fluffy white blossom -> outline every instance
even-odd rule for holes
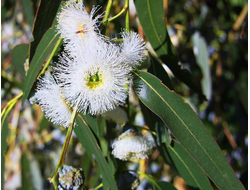
[[[85,8],[82,1],[78,1],[78,2],[73,1],[66,4],[65,6],[59,14],[57,18],[58,22],[57,28],[63,39],[64,37],[64,42],[66,46],[66,50],[70,51],[70,52],[74,53],[75,48],[74,48],[76,44],[86,45],[88,41],[97,40],[100,38],[98,26],[99,26],[99,22],[98,19],[103,15],[99,15],[94,18],[93,18],[98,9],[98,7],[93,7],[92,12],[88,13]]]
[[[84,113],[89,113],[94,115],[103,113],[114,109],[118,106],[124,104],[127,96],[128,86],[129,82],[128,78],[130,78],[130,70],[122,64],[123,60],[118,55],[120,50],[116,46],[109,44],[103,42],[89,47],[88,52],[86,49],[79,47],[78,56],[73,58],[70,58],[64,55],[60,58],[60,63],[57,68],[55,68],[57,78],[60,80],[65,93],[67,102],[75,107],[80,101],[78,111],[84,111]]]
[[[121,56],[124,56],[124,63],[133,68],[134,68],[140,65],[140,62],[144,60],[146,58],[147,54],[146,47],[145,49],[145,44],[138,34],[134,32],[130,31],[131,32],[123,31],[121,34],[123,39],[123,43],[121,45]]]
[[[123,31],[122,34],[123,41],[119,44],[113,44],[111,39],[108,39],[101,35],[98,27],[99,23],[98,19],[103,15],[99,15],[94,18],[97,8],[93,8],[90,14],[86,11],[82,2],[82,1],[74,2],[65,3],[67,4],[58,15],[58,23],[57,27],[64,41],[66,51],[59,60],[60,64],[55,69],[55,75],[61,86],[64,90],[66,102],[73,107],[78,106],[78,112],[89,113],[93,115],[100,114],[113,110],[119,106],[124,105],[126,100],[131,72],[145,57],[145,44],[137,33]]]
[[[30,100],[31,104],[35,103],[41,106],[41,108],[44,113],[45,117],[55,124],[66,127],[68,127],[70,123],[71,115],[71,111],[68,107],[63,97],[62,90],[59,86],[54,79],[51,74],[47,73],[46,73],[44,77],[38,80],[37,89],[35,94]]]
[[[142,133],[136,132],[132,129],[130,129],[125,132],[118,137],[118,140],[113,143],[112,147],[113,149],[112,154],[117,158],[121,160],[129,160],[140,159],[144,159],[148,158],[148,156],[152,151],[152,150],[155,145],[155,144],[152,137],[150,133],[148,133],[144,136],[143,137]]]

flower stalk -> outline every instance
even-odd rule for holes
[[[127,7],[126,11],[125,22],[125,27],[128,32],[130,30],[129,23],[130,23],[129,20],[130,17],[129,12],[129,0],[126,0],[125,3],[125,7]]]
[[[128,8],[127,6],[124,6],[122,10],[116,15],[113,17],[109,19],[108,18],[108,22],[110,22],[117,18],[125,12]]]
[[[109,0],[106,8],[105,15],[103,19],[103,34],[106,34],[107,25],[109,21],[108,18],[110,14],[112,5],[113,4],[113,0]]]
[[[73,130],[74,126],[75,116],[76,118],[78,106],[76,106],[73,111],[71,116],[70,125],[68,128],[65,141],[63,146],[62,150],[58,163],[54,172],[51,178],[48,179],[49,181],[53,183],[55,189],[57,189],[56,178],[56,177],[58,173],[58,169],[65,164],[65,160],[69,145]]]

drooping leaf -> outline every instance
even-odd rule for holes
[[[37,76],[42,65],[45,61],[49,54],[52,50],[55,45],[59,39],[59,36],[56,32],[54,28],[48,30],[43,37],[38,46],[36,52],[32,61],[30,64],[30,67],[28,71],[27,75],[25,79],[23,93],[24,91],[23,99],[22,97],[22,102],[24,102],[24,101],[28,96]]]
[[[172,43],[166,28],[166,24],[164,19],[163,0],[152,1],[148,0],[137,0],[135,2],[136,8],[140,22],[143,28],[145,34],[148,40],[152,46],[157,55],[171,70],[176,77],[187,85],[195,92],[199,94],[202,99],[205,99],[205,97],[200,90],[195,84],[192,80],[191,74],[186,70],[181,69],[180,65],[178,65],[178,61],[179,61]]]
[[[200,166],[215,184],[221,189],[226,189],[230,190],[237,189],[242,190],[244,188],[240,182],[216,143],[194,111],[185,103],[184,103],[182,98],[162,84],[160,80],[148,73],[141,71],[136,72],[138,73],[134,73],[134,88],[140,100],[164,121],[171,131],[181,144]]]
[[[33,40],[30,44],[29,59],[30,64],[35,54],[37,47],[46,32],[52,25],[54,18],[55,17],[60,4],[61,0],[40,0],[38,7],[38,9],[36,13],[35,20],[32,33],[33,34],[34,42]]]
[[[93,154],[102,172],[102,177],[105,178],[105,179],[112,190],[115,189],[113,190],[117,189],[116,183],[114,180],[111,170],[103,155],[93,133],[92,132],[89,126],[81,115],[78,115],[76,119],[77,124],[78,124],[74,129],[75,132],[79,140],[82,144],[86,151],[91,155]]]
[[[13,64],[16,69],[21,75],[24,79],[25,77],[24,64],[26,59],[28,58],[29,45],[27,44],[22,44],[15,46],[15,47],[12,52],[11,55],[11,59]]]
[[[173,140],[171,144],[172,145],[167,146],[167,150],[172,160],[172,161],[180,174],[180,175],[184,180],[187,186],[191,188],[194,188],[202,190],[211,190],[213,189],[208,179],[201,169],[193,159],[186,151],[177,141]]]

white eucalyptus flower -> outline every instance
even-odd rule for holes
[[[69,52],[74,52],[74,48],[76,44],[86,45],[86,43],[88,40],[92,41],[93,39],[97,40],[101,35],[99,34],[100,32],[98,28],[99,24],[99,23],[98,19],[103,15],[99,15],[94,18],[93,18],[98,9],[98,7],[93,7],[93,8],[90,13],[87,12],[84,6],[82,1],[77,1],[79,2],[72,1],[74,2],[68,2],[66,5],[58,15],[57,19],[58,23],[57,28],[63,39],[64,37],[64,42],[66,45],[66,50],[71,51]]]
[[[45,117],[55,124],[66,127],[68,127],[70,123],[71,115],[71,111],[68,107],[63,97],[62,90],[56,82],[53,77],[50,73],[46,73],[45,76],[38,81],[37,88],[35,95],[30,99],[31,104],[35,103],[41,106],[41,108],[44,113]]]
[[[145,44],[138,34],[134,32],[130,31],[131,32],[123,31],[121,34],[123,39],[123,43],[121,45],[121,56],[124,56],[124,62],[129,66],[133,68],[135,68],[140,65],[140,62],[146,59],[147,54],[147,50],[146,49]]]
[[[127,96],[128,86],[129,82],[128,78],[130,78],[130,70],[122,64],[123,60],[121,57],[117,56],[119,53],[119,48],[111,44],[107,44],[103,42],[94,46],[90,46],[90,50],[86,51],[79,46],[78,55],[71,59],[64,54],[60,59],[60,63],[56,69],[55,67],[55,73],[63,88],[65,93],[67,102],[75,107],[80,101],[78,109],[79,112],[84,111],[84,113],[89,113],[93,115],[100,114],[114,109],[118,106],[124,104]]]
[[[152,150],[155,145],[155,144],[151,135],[152,134],[147,133],[146,136],[143,136],[142,133],[136,132],[132,129],[130,129],[125,132],[118,137],[118,140],[113,143],[112,147],[113,149],[112,154],[117,158],[121,160],[129,160],[131,161],[137,159],[144,159],[148,158],[148,156],[152,151]]]

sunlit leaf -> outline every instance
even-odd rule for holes
[[[205,39],[197,32],[191,37],[194,48],[193,46],[193,48],[194,54],[196,58],[196,61],[200,68],[202,73],[201,85],[203,94],[206,96],[207,100],[211,100],[212,96],[212,82],[210,70],[209,61],[208,48]]]

